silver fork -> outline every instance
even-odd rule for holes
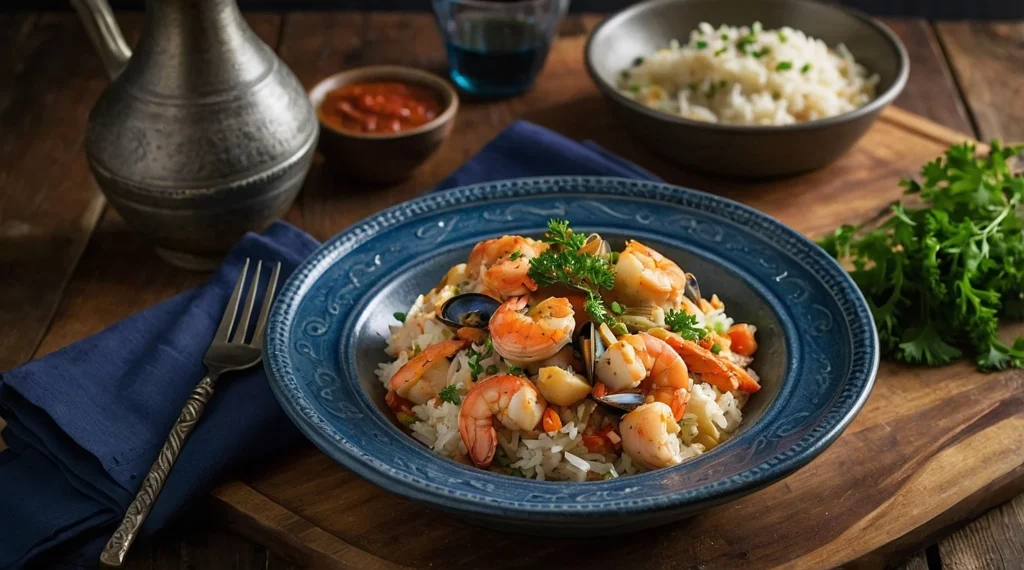
[[[245,288],[250,261],[247,257],[215,335],[203,359],[207,374],[191,393],[158,456],[118,528],[107,543],[100,557],[101,564],[108,567],[120,567],[162,488],[186,440],[194,429],[213,393],[217,379],[223,373],[251,368],[260,362],[263,334],[280,272],[280,262],[274,265],[265,293],[254,332],[247,344],[246,337],[256,298],[262,261],[258,262],[250,283],[242,315],[235,327],[235,320],[242,292]]]

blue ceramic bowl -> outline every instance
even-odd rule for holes
[[[264,359],[273,390],[292,420],[320,449],[346,467],[384,489],[496,528],[548,535],[609,533],[666,523],[750,493],[802,467],[834,441],[861,408],[870,391],[878,366],[877,336],[865,301],[841,267],[810,241],[780,223],[744,205],[707,194],[663,184],[612,178],[557,177],[503,181],[432,194],[398,205],[349,228],[320,247],[289,279],[274,306],[267,333]],[[416,296],[435,285],[450,266],[464,260],[477,241],[504,234],[541,235],[549,217],[567,218],[579,231],[596,231],[619,246],[628,237],[648,243],[699,277],[703,291],[719,293],[731,317],[758,326],[759,349],[754,366],[764,385],[744,409],[744,422],[734,438],[712,451],[676,467],[613,480],[579,483],[533,481],[485,472],[439,457],[401,431],[384,404],[385,391],[372,371],[385,359],[384,346],[393,312],[406,310]]]

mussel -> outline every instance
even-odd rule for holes
[[[590,321],[581,326],[574,339],[574,345],[584,363],[584,376],[592,385],[596,382],[595,373],[596,363],[604,352],[605,348],[616,341],[615,335],[606,324],[598,325]],[[624,412],[629,412],[644,402],[644,396],[636,392],[621,392],[602,396],[592,396],[596,401],[609,407]]]
[[[594,399],[603,405],[625,412],[629,412],[641,405],[645,403],[645,396],[638,392],[621,392],[610,394]]]
[[[644,332],[657,327],[663,327],[665,314],[664,310],[655,303],[646,304],[628,307],[618,319],[627,327],[630,332]]]
[[[452,297],[443,303],[438,312],[438,319],[447,325],[456,328],[467,327],[481,329],[487,329],[490,318],[501,305],[499,301],[487,295],[476,293],[463,293]]]
[[[699,307],[702,298],[698,282],[695,276],[691,273],[688,272],[685,274],[686,280],[684,292],[691,301]]]

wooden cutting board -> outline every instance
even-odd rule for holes
[[[544,539],[511,535],[474,527],[447,515],[385,492],[355,476],[313,448],[302,449],[270,470],[221,486],[213,494],[217,508],[236,529],[282,551],[300,563],[327,568],[458,567],[512,568],[568,564],[593,568],[650,567],[767,567],[822,568],[856,561],[873,566],[935,538],[961,521],[1024,490],[1024,370],[981,375],[968,362],[932,370],[883,362],[873,393],[857,419],[827,451],[799,472],[759,492],[674,525],[621,536],[618,540]],[[747,202],[815,238],[839,224],[869,220],[901,194],[896,182],[966,137],[904,111],[890,108],[852,151],[831,167],[793,179],[758,183],[712,180],[679,171],[638,149],[595,98],[584,98],[571,108],[551,108],[527,117],[577,138],[593,138],[611,150],[634,159],[673,182],[720,193]]]

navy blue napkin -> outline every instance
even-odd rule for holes
[[[95,568],[99,552],[145,476],[187,396],[204,373],[201,358],[216,327],[245,257],[283,262],[282,277],[286,276],[318,245],[310,236],[280,221],[260,235],[249,234],[233,250],[207,284],[152,307],[82,341],[6,373],[0,382],[0,414],[8,424],[2,436],[10,448],[0,454],[0,568]],[[164,526],[173,515],[200,499],[217,482],[246,465],[272,459],[302,438],[274,400],[262,368],[223,378],[203,418],[183,450],[141,533],[147,535]],[[509,127],[466,164],[440,184],[438,189],[514,177],[561,175],[605,175],[650,179],[654,176],[590,143],[580,144],[522,120]]]

